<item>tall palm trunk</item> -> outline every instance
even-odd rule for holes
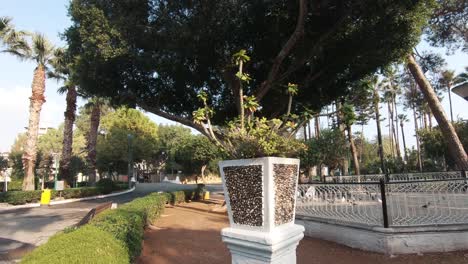
[[[88,152],[87,158],[88,168],[89,182],[91,186],[95,186],[96,182],[96,149],[98,130],[99,125],[100,121],[100,113],[101,115],[100,104],[97,102],[95,102],[92,109],[90,121],[90,130],[88,134],[87,150]]]
[[[449,100],[450,112],[451,122],[453,123],[454,120],[453,119],[452,101],[451,98],[451,87],[450,85],[446,88],[448,88],[448,94]]]
[[[315,117],[315,134],[316,138],[320,138],[320,126],[319,117],[317,117],[319,116]]]
[[[71,186],[73,182],[73,176],[70,170],[70,163],[72,154],[73,136],[73,125],[75,120],[76,114],[76,106],[77,94],[75,86],[71,85],[73,86],[68,87],[66,98],[66,104],[67,102],[66,110],[64,113],[65,120],[64,122],[63,143],[59,174],[65,182],[65,185]]]
[[[391,150],[392,157],[395,158],[395,149],[394,145],[393,128],[393,116],[391,108],[391,101],[387,102],[388,114],[389,133],[389,134]]]
[[[422,160],[420,148],[420,144],[418,132],[418,125],[416,112],[415,107],[413,102],[413,115],[415,127],[415,133],[417,150],[418,158],[418,167],[420,172],[422,172],[423,169],[422,164]]]
[[[401,159],[402,155],[401,157],[400,143],[399,139],[398,122],[398,113],[396,101],[396,96],[394,96],[393,100],[394,116],[395,117],[391,119],[394,121],[393,126],[393,133],[395,137],[396,147],[397,153],[397,157]]]
[[[34,75],[32,85],[32,96],[30,97],[29,118],[29,122],[27,134],[27,139],[24,153],[22,159],[25,172],[22,189],[25,191],[34,190],[35,188],[35,164],[37,153],[37,142],[40,119],[40,113],[45,100],[45,67],[42,65],[38,65],[34,71]]]
[[[468,157],[461,143],[451,122],[449,122],[443,109],[431,85],[425,77],[421,69],[415,60],[412,54],[407,55],[408,63],[408,67],[416,81],[420,89],[423,93],[426,100],[434,116],[438,123],[442,133],[444,137],[448,144],[449,151],[452,157],[455,161],[457,168],[464,170],[468,170]]]
[[[406,144],[404,130],[404,125],[402,120],[400,120],[401,133],[403,142],[404,152],[404,158],[407,163],[408,160],[407,153]]]
[[[351,126],[349,125],[350,126],[346,126],[348,135],[348,138],[350,145],[351,152],[353,159],[355,169],[355,173],[356,175],[360,175],[360,166],[357,154],[357,152],[354,140],[352,136]]]
[[[378,148],[378,152],[380,159],[382,173],[386,173],[386,170],[384,161],[384,157],[382,140],[382,136],[380,123],[379,102],[379,96],[378,92],[377,85],[374,85],[374,107],[376,122],[377,130]]]
[[[341,102],[336,102],[337,119],[338,127],[342,136],[343,136],[343,139],[346,139],[346,135],[345,133],[346,127],[344,123],[344,119],[342,110],[342,106]],[[348,175],[349,167],[349,162],[347,157],[343,155],[342,160],[342,175]]]

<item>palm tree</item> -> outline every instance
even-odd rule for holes
[[[374,110],[376,122],[377,130],[378,148],[378,152],[380,159],[382,173],[386,173],[386,170],[384,160],[384,156],[382,140],[382,136],[380,122],[380,117],[379,104],[380,100],[379,91],[379,87],[383,84],[381,83],[380,83],[377,76],[372,76],[369,81],[368,85],[372,85],[374,93],[373,96],[374,101],[373,99]]]
[[[59,94],[67,93],[66,98],[66,110],[64,113],[65,120],[64,121],[64,131],[62,152],[59,169],[59,174],[65,182],[66,186],[71,186],[74,176],[72,174],[70,166],[72,154],[73,136],[73,126],[76,116],[76,103],[78,94],[77,93],[75,84],[70,79],[70,65],[71,59],[65,49],[61,48],[55,50],[53,59],[51,60],[51,64],[53,67],[53,71],[48,71],[48,77],[53,78],[59,81],[63,81],[64,85],[58,89]]]
[[[466,82],[468,82],[468,67],[465,67],[465,71],[464,72],[457,75],[454,79],[454,84],[460,84]]]
[[[401,133],[403,142],[404,152],[404,158],[406,162],[408,161],[407,152],[405,136],[404,131],[404,123],[409,121],[406,115],[402,114],[400,114],[399,113],[398,118],[400,121]]]
[[[407,66],[423,94],[432,112],[440,127],[442,134],[447,142],[448,143],[449,151],[459,169],[464,170],[468,170],[468,157],[454,128],[451,122],[449,122],[435,91],[425,76],[423,71],[417,63],[412,53],[407,55]]]
[[[455,78],[455,74],[453,70],[444,70],[441,74],[441,76],[439,80],[439,83],[443,86],[447,88],[448,98],[449,98],[450,112],[451,122],[453,122],[454,121],[453,116],[452,104],[451,95],[451,87],[453,86]]]
[[[27,141],[24,149],[23,158],[23,163],[25,171],[25,176],[23,182],[23,190],[34,190],[35,186],[34,181],[34,170],[37,152],[37,142],[40,118],[40,113],[45,100],[45,86],[46,72],[52,56],[54,48],[50,43],[43,35],[38,33],[26,35],[24,32],[18,32],[11,28],[2,38],[6,48],[2,51],[16,56],[21,60],[29,60],[36,63],[36,67],[34,71],[32,86],[32,96],[30,97],[29,120],[27,135]]]
[[[89,183],[91,186],[95,186],[96,182],[96,157],[97,153],[96,151],[98,132],[101,116],[102,111],[102,107],[106,104],[104,99],[97,97],[92,97],[85,106],[86,108],[91,109],[90,118],[90,129],[87,135],[87,147],[86,145],[87,152],[87,156],[86,158],[88,171]]]

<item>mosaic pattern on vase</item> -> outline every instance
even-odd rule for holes
[[[263,226],[263,204],[262,177],[262,165],[251,165],[249,166],[231,166],[223,168],[226,187],[229,194],[230,204],[234,223],[242,225],[255,226]]]
[[[293,217],[295,197],[295,189],[297,169],[298,169],[297,165],[277,164],[273,164],[274,189],[275,191],[275,225],[279,225],[287,223],[293,221]]]

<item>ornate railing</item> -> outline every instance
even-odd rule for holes
[[[445,171],[443,172],[434,172],[412,173],[389,174],[387,178],[385,174],[371,174],[361,175],[339,176],[325,176],[325,182],[330,183],[348,183],[371,182],[378,182],[382,179],[387,180],[390,182],[401,181],[412,181],[435,180],[463,179],[466,177],[466,172],[462,171]]]
[[[386,182],[382,180],[377,183],[362,182],[358,183],[336,183],[300,184],[298,188],[296,212],[297,216],[304,216],[320,220],[361,225],[391,227],[464,224],[468,224],[468,186],[467,179],[429,180],[425,179],[417,181],[400,181]]]

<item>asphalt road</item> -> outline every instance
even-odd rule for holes
[[[167,183],[145,183],[143,184],[137,184],[135,191],[118,196],[51,206],[49,207],[42,207],[2,210],[0,208],[0,263],[6,259],[1,257],[20,247],[29,248],[45,243],[49,237],[62,230],[77,223],[93,208],[102,203],[109,202],[120,204],[128,202],[136,198],[141,197],[153,192],[164,191],[173,191],[187,189],[194,189],[197,185],[183,185]],[[222,192],[222,184],[215,185],[207,185],[207,189],[213,193],[217,193]]]

